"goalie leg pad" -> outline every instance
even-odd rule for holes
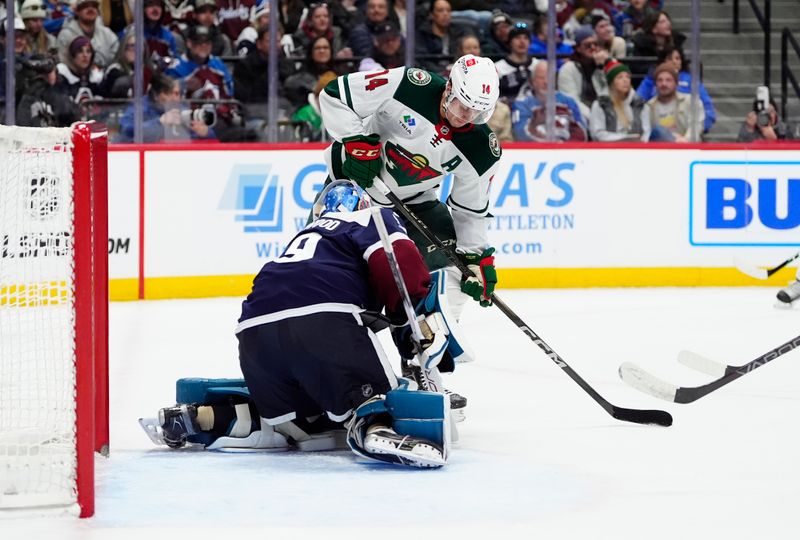
[[[224,436],[216,439],[210,444],[206,446],[207,450],[226,452],[251,452],[255,451],[270,452],[277,452],[289,450],[290,446],[285,436],[275,430],[261,418],[260,429],[252,431],[245,437]]]
[[[392,390],[385,396],[375,396],[358,408],[348,426],[348,443],[353,452],[363,457],[384,462],[420,467],[438,467],[446,464],[450,442],[449,400],[441,393],[400,390]]]
[[[241,401],[250,400],[250,394],[244,379],[232,379],[220,378],[216,379],[200,378],[181,378],[176,383],[176,403],[181,404],[197,403],[207,405],[225,404],[230,402],[230,397],[234,397]]]

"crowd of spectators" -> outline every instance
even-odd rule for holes
[[[270,48],[278,48],[277,115],[286,139],[321,140],[326,136],[319,114],[318,96],[326,84],[343,73],[398,67],[405,64],[407,32],[405,0],[279,0],[277,43],[269,43],[270,4],[265,0],[144,0],[144,58],[143,103],[133,104],[136,39],[133,24],[134,0],[17,0],[14,27],[16,124],[36,126],[64,126],[80,118],[102,118],[115,132],[114,141],[133,141],[134,106],[143,107],[145,141],[204,139],[227,141],[265,141],[268,113]],[[683,48],[687,37],[674,29],[664,0],[556,0],[556,139],[560,141],[689,141],[691,133],[708,133],[717,116],[707,90],[699,83],[702,109],[693,117],[690,103],[692,80]],[[547,0],[433,0],[417,2],[414,41],[415,64],[446,77],[455,58],[467,53],[486,55],[495,60],[500,80],[500,100],[490,124],[502,141],[546,141],[545,112],[547,97]],[[741,137],[770,138],[750,117],[743,125]],[[0,60],[0,80],[5,78],[5,60]],[[0,98],[4,98],[5,85],[0,85]],[[5,44],[5,21],[0,36]],[[5,10],[0,0],[0,19]]]

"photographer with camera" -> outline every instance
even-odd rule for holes
[[[215,139],[216,135],[213,128],[216,123],[216,113],[212,105],[191,110],[181,105],[181,92],[179,82],[171,77],[161,74],[154,74],[150,82],[150,88],[143,102],[143,142],[184,141],[191,139]],[[134,132],[134,104],[130,104],[126,110],[120,122],[120,130],[115,142],[133,142]]]
[[[737,142],[788,140],[799,138],[797,131],[781,121],[777,112],[777,105],[770,95],[768,87],[760,86],[757,90],[756,98],[753,103],[753,110],[749,112],[741,127],[737,138]]]

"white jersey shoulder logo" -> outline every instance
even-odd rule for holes
[[[424,86],[431,82],[432,78],[430,74],[423,70],[414,68],[408,70],[407,75],[410,82],[416,85],[420,86]]]

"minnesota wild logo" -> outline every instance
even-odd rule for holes
[[[386,163],[386,169],[400,186],[412,185],[441,176],[441,172],[429,166],[429,161],[425,156],[412,153],[401,146],[391,142],[387,142],[385,147]]]
[[[431,82],[432,77],[428,72],[420,69],[412,68],[407,71],[407,77],[411,83],[420,86],[424,86]]]

